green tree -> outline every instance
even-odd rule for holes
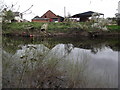
[[[5,21],[9,21],[13,20],[15,16],[14,17],[14,13],[10,10],[6,11],[5,11],[4,15],[5,13],[3,21],[4,20]]]

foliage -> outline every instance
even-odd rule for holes
[[[111,18],[107,18],[110,22],[112,24],[116,24],[117,22],[117,18],[115,17]]]
[[[8,21],[13,20],[15,16],[14,15],[12,11],[10,9],[9,11],[5,11],[4,21],[5,20],[6,21],[7,20]]]
[[[116,13],[115,16],[116,14],[116,20],[118,25],[120,26],[120,13]]]
[[[118,25],[120,26],[120,18],[116,18],[118,19],[116,20]]]

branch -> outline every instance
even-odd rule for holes
[[[20,7],[20,4],[17,10],[18,11]]]
[[[34,5],[30,5],[32,6],[23,12],[21,13],[24,13],[31,9],[33,6]]]
[[[10,9],[11,10],[16,4],[17,6],[17,1],[14,5],[13,3]]]

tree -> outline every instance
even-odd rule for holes
[[[3,10],[4,6],[4,4],[2,0],[0,0],[0,12]]]
[[[116,20],[118,25],[120,26],[120,14],[118,13],[114,14],[116,15],[116,19],[118,20]]]
[[[5,16],[4,14],[3,22],[8,21],[9,22],[15,18],[13,17],[15,17],[13,12],[10,10],[6,11],[4,11]]]
[[[2,15],[0,15],[4,18],[3,19],[2,18],[3,22],[12,22],[10,21],[15,19],[15,14],[13,10],[14,10],[14,6],[18,4],[16,3],[17,4],[13,4],[10,6],[7,5],[2,2],[0,2],[0,12],[2,12]],[[32,4],[29,8],[21,13],[22,15],[25,14],[26,14],[26,12],[30,11],[30,10],[33,6]],[[20,7],[20,4],[17,10],[15,10],[15,12],[19,12],[18,11]],[[29,14],[33,12],[32,11],[30,12],[29,13]]]
[[[12,10],[15,5],[12,4],[10,7],[3,2],[0,2],[1,7],[0,11],[2,14],[1,15],[3,19],[2,18],[3,22],[11,22],[11,20],[13,20],[15,16]]]
[[[117,23],[120,27],[120,18],[117,19]]]

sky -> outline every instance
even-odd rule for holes
[[[25,19],[31,21],[31,19],[35,17],[36,16],[41,16],[46,12],[49,10],[54,11],[52,12],[56,14],[57,15],[64,16],[64,6],[66,10],[66,15],[67,17],[68,13],[72,16],[72,15],[85,12],[88,11],[92,11],[102,13],[104,14],[105,18],[110,17],[115,17],[115,15],[118,11],[117,12],[118,4],[118,3],[120,0],[3,0],[5,4],[9,6],[13,4],[17,4],[14,7],[13,11],[17,11],[22,12],[28,9],[32,4],[33,6],[27,13],[23,15],[23,19]],[[30,13],[31,12],[33,13]]]

